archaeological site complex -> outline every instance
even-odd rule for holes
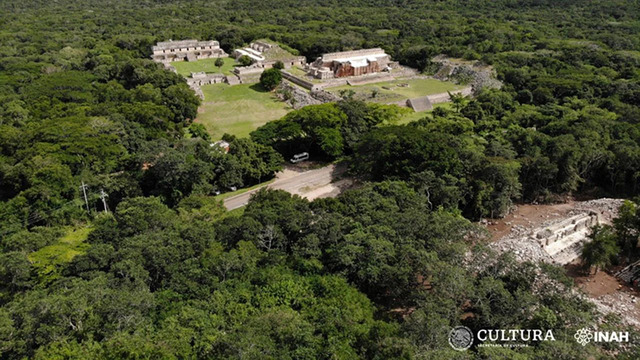
[[[290,83],[287,87],[294,109],[317,103],[336,101],[339,97],[323,89],[343,86],[359,86],[394,81],[404,79],[421,79],[426,77],[418,74],[416,70],[402,65],[395,61],[381,48],[372,48],[323,54],[311,63],[307,63],[305,57],[296,55],[271,40],[262,39],[251,42],[248,46],[236,49],[231,52],[230,58],[237,60],[245,55],[253,62],[247,66],[234,65],[233,69],[224,73],[200,71],[192,72],[186,78],[187,82],[200,98],[205,98],[200,86],[221,83],[232,85],[257,83],[263,71],[272,67],[278,62],[283,63],[282,76]],[[181,40],[160,42],[153,48],[153,60],[163,64],[168,70],[177,72],[171,62],[180,61],[192,61],[228,56],[216,41]],[[450,94],[472,95],[473,91],[472,85],[464,88],[433,94],[418,94],[401,98],[396,98],[388,103],[410,108],[416,112],[430,111],[436,104],[450,101]],[[456,69],[447,63],[442,67]],[[397,86],[409,86],[405,82]],[[437,58],[438,61],[447,61]]]

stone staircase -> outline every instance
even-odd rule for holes
[[[555,263],[562,264],[567,264],[578,258],[581,254],[582,248],[587,241],[590,227],[599,223],[598,215],[594,212],[587,212],[579,214],[547,227],[534,233],[534,237],[551,257]]]
[[[633,263],[619,271],[614,276],[628,283],[630,283],[636,280],[640,279],[640,260]]]

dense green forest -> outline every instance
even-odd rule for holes
[[[529,359],[640,358],[637,331],[632,333],[635,343],[580,346],[569,336],[523,348],[476,348],[466,352],[453,351],[447,342],[449,329],[462,324],[474,329],[500,328],[574,329],[594,325],[621,328],[616,318],[599,319],[592,305],[577,295],[561,267],[515,262],[509,255],[497,256],[485,247],[486,234],[473,220],[504,215],[514,202],[549,202],[571,195],[635,197],[640,179],[640,8],[637,1],[535,0],[462,1],[375,0],[193,1],[54,1],[0,1],[0,359],[77,359],[265,359]],[[454,110],[437,109],[430,116],[404,126],[393,125],[399,109],[351,100],[302,108],[253,132],[250,138],[224,137],[230,144],[229,154],[209,145],[208,135],[194,121],[200,101],[181,77],[148,60],[154,42],[187,38],[217,39],[226,52],[258,38],[273,38],[311,60],[324,52],[380,46],[396,60],[430,74],[438,69],[430,59],[438,53],[492,64],[504,87],[459,100]],[[259,191],[242,213],[228,213],[214,197],[217,192],[264,182],[281,169],[283,158],[300,149],[311,149],[327,160],[346,159],[365,184],[336,198],[310,201],[279,191]],[[614,229],[624,258],[637,256],[630,247],[640,228],[638,207],[630,202]]]

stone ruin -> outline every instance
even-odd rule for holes
[[[627,266],[621,270],[616,273],[615,276],[620,279],[626,283],[631,285],[635,287],[640,287],[640,260],[639,260]]]
[[[597,213],[592,211],[576,215],[569,218],[548,226],[534,233],[535,239],[550,256],[555,263],[562,264],[568,264],[579,257],[583,246],[586,241],[591,227],[600,223],[599,217]]]
[[[292,83],[285,81],[283,81],[280,85],[276,93],[281,100],[286,102],[290,106],[296,110],[309,105],[314,105],[332,102],[336,102],[340,100],[340,97],[321,89],[315,89],[310,91],[306,91],[302,88]]]
[[[193,61],[203,59],[223,57],[227,56],[223,49],[220,48],[218,41],[202,41],[190,39],[192,40],[187,40],[159,42],[154,46],[152,48],[152,53],[151,57],[153,61],[161,63],[169,63],[175,61]]]
[[[444,55],[439,55],[431,59],[432,62],[438,64],[439,68],[433,76],[433,78],[444,81],[449,81],[458,82],[457,79],[467,79],[473,90],[473,94],[477,94],[483,89],[501,88],[502,84],[497,78],[495,71],[491,66],[486,65],[479,61],[463,61],[450,58]]]
[[[579,258],[584,244],[589,241],[588,236],[593,226],[600,224],[611,224],[624,200],[603,198],[575,203],[572,209],[558,219],[551,219],[539,225],[531,226],[514,225],[509,234],[490,244],[490,247],[499,252],[512,252],[518,261],[531,261],[536,262],[540,261],[560,265],[568,264]]]
[[[307,66],[308,75],[320,79],[326,79],[353,76],[357,76],[385,71],[390,71],[392,67],[397,66],[397,63],[391,61],[390,57],[382,48],[372,48],[370,49],[364,49],[324,54]]]

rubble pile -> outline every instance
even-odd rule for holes
[[[585,211],[592,211],[598,214],[600,218],[601,223],[610,224],[614,218],[618,216],[618,210],[625,200],[622,199],[603,198],[581,202],[577,202],[574,210],[570,211],[570,215],[580,212]]]
[[[635,296],[626,292],[619,291],[615,293],[603,295],[593,299],[587,299],[595,305],[599,312],[606,314],[614,314],[620,317],[625,322],[636,327],[640,327],[640,312],[637,307],[638,297]]]
[[[513,252],[517,261],[545,261],[543,262],[565,264],[573,260],[578,256],[590,227],[596,223],[605,224],[611,223],[612,219],[617,216],[617,211],[624,200],[604,198],[582,202],[576,202],[573,208],[561,217],[548,220],[537,226],[530,226],[514,225],[508,235],[491,244],[491,248],[499,252]],[[530,220],[528,224],[533,224]]]
[[[316,105],[331,102],[339,101],[342,98],[323,90],[313,90],[308,92],[302,88],[284,80],[280,85],[276,93],[280,100],[285,101],[290,106],[295,109],[299,109],[309,105]]]
[[[450,81],[467,83],[472,86],[474,94],[478,94],[484,89],[501,88],[502,82],[497,80],[495,70],[491,67],[479,61],[462,61],[458,59],[453,59],[443,55],[439,55],[431,59],[432,62],[439,64],[439,68],[433,77],[440,80],[446,81]]]
[[[283,81],[276,92],[277,96],[295,109],[299,109],[306,106],[311,105],[315,105],[323,103],[318,100],[313,98],[310,94],[301,88],[288,82],[289,81]]]
[[[518,262],[529,261],[535,262],[542,261],[551,263],[554,261],[549,254],[545,251],[538,241],[531,237],[525,236],[527,237],[520,237],[512,238],[514,237],[504,238],[497,242],[490,245],[491,248],[501,253],[504,252],[512,252]]]

